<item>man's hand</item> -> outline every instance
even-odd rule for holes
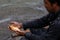
[[[22,27],[22,23],[17,23],[19,22],[12,21],[9,25],[8,29],[9,27],[9,29],[17,34],[16,36],[24,36],[26,32],[30,32],[30,30],[26,29],[28,30],[20,30]]]
[[[27,30],[23,30],[17,31],[15,33],[20,36],[24,36],[27,32],[31,32],[30,31],[28,28]]]
[[[31,32],[30,31],[29,29],[25,30],[21,30],[17,27],[15,27],[12,25],[8,28],[15,33],[17,34],[13,36],[16,36],[14,37],[19,36],[24,36],[27,32]]]

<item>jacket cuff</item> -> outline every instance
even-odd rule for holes
[[[27,32],[25,35],[26,38],[30,39],[31,35],[31,32]]]
[[[26,27],[26,23],[23,23],[23,29],[26,30],[27,28]]]

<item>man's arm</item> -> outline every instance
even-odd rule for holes
[[[41,36],[45,34],[45,33],[41,35],[31,34],[33,33],[27,32],[25,35],[26,38],[32,40],[40,40],[44,37]]]
[[[33,40],[56,40],[56,36],[51,35],[49,34],[43,33],[42,35],[38,35],[29,33],[26,33],[25,37],[28,39]]]
[[[51,14],[49,14],[46,16],[42,17],[42,18],[31,21],[23,23],[23,28],[37,28],[44,27],[50,24],[50,22],[54,20],[55,18],[55,14],[49,13]]]
[[[42,33],[41,35],[37,35],[33,34],[29,31],[28,30],[26,31],[18,31],[17,29],[17,34],[18,32],[19,36],[24,36],[29,39],[34,40],[57,40],[60,36],[60,22],[57,22],[56,20],[55,24],[51,25],[51,26],[47,31],[46,33]]]
[[[32,40],[58,40],[58,39],[60,36],[60,22],[58,23],[54,23],[56,24],[51,26],[53,27],[50,27],[46,33],[42,33],[41,35],[37,35],[30,33],[30,32],[25,34],[25,37]]]
[[[40,35],[38,35],[30,33],[30,32],[25,34],[25,37],[31,40],[56,40],[60,37],[59,33],[60,35],[60,31],[59,30],[57,31],[58,30],[53,31],[55,32],[51,31],[47,33],[43,33]]]

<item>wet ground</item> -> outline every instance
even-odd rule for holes
[[[47,13],[44,7],[41,2],[41,0],[40,0],[40,4],[37,2],[35,1],[37,0],[33,1],[29,0],[31,1],[17,1],[15,2],[11,1],[10,5],[7,1],[6,4],[1,5],[0,8],[0,40],[19,40],[21,38],[19,37],[12,39],[11,37],[11,33],[8,28],[8,24],[11,23],[9,22],[15,20],[20,22],[24,22],[36,19],[40,18],[45,15],[47,14]],[[0,4],[2,4],[1,2]],[[22,4],[22,2],[23,2],[23,3]],[[7,3],[8,3],[8,4],[7,5]],[[21,3],[21,4],[20,5],[20,3]]]

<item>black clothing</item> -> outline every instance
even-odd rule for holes
[[[47,29],[43,28],[36,29],[32,28],[33,29],[30,29],[32,34],[39,35],[39,36],[46,32]],[[31,40],[33,39],[29,39],[24,36],[25,37],[23,37],[19,40]]]
[[[26,28],[24,29],[29,28],[41,28],[46,26],[49,25],[51,27],[46,31],[48,32],[41,34],[43,35],[37,35],[30,33],[30,32],[25,34],[25,37],[32,40],[58,40],[59,37],[60,39],[60,10],[56,13],[51,13],[46,16],[45,16],[40,19],[35,20],[30,22],[23,23],[23,28]]]

